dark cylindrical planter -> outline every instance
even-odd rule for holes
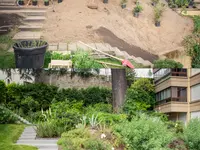
[[[123,9],[126,8],[126,4],[121,4],[121,8]]]
[[[139,12],[134,12],[134,17],[138,18],[139,16]]]
[[[64,0],[58,0],[58,3],[60,3]]]
[[[108,3],[108,0],[103,0],[103,3]]]
[[[32,4],[34,6],[38,5],[37,4],[37,1],[33,1]]]
[[[156,21],[155,24],[156,27],[160,27],[160,21]]]
[[[42,46],[40,46],[32,48],[26,48],[29,44],[30,46],[33,41],[23,41],[16,43],[15,43],[13,47],[14,48],[15,58],[16,68],[42,68],[44,64],[44,60],[45,54],[48,44],[47,42],[44,42]],[[34,41],[36,44],[37,46],[37,43],[40,41]]]
[[[44,4],[45,6],[49,6],[49,1],[45,1]]]
[[[24,1],[18,1],[19,6],[20,5],[24,5]]]

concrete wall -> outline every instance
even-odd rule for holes
[[[61,88],[85,88],[95,86],[106,87],[111,88],[112,84],[111,81],[111,77],[109,76],[97,76],[85,78],[79,77],[81,76],[76,75],[71,78],[70,74],[68,74],[61,76],[56,75],[52,74],[54,75],[41,75],[38,79],[37,77],[36,82],[43,83],[44,83],[57,86]]]

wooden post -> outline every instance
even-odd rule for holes
[[[113,104],[113,108],[114,112],[119,112],[125,101],[125,97],[127,86],[126,73],[125,69],[111,69],[112,77],[112,92]]]

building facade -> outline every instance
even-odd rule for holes
[[[156,102],[155,110],[167,114],[170,120],[175,121],[182,121],[186,123],[192,118],[199,117],[200,119],[200,69],[154,69],[154,78],[156,94]]]

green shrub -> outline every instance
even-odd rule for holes
[[[102,65],[98,63],[91,57],[89,52],[82,50],[77,50],[74,55],[72,59],[72,60],[74,66],[74,68],[81,69],[85,69],[98,68],[102,68]]]
[[[142,150],[156,149],[155,150],[163,149],[167,149],[167,145],[173,140],[173,134],[167,128],[167,127],[164,122],[163,122],[158,118],[148,116],[144,114],[142,114],[138,117],[134,117],[131,121],[131,122],[126,121],[126,122],[119,124],[118,124],[114,127],[114,131],[118,134],[120,134],[122,139],[126,145],[127,149],[131,150],[135,149]]]
[[[14,117],[13,113],[10,113],[12,112],[2,106],[0,106],[0,124],[13,124],[17,122],[18,121],[20,120],[15,116]]]
[[[163,60],[157,60],[153,62],[154,66],[154,68],[183,68],[183,65],[180,63],[173,60],[167,59]]]
[[[193,20],[194,22],[194,31],[192,32],[200,33],[200,16],[194,16]]]
[[[83,143],[83,145],[84,149],[89,150],[111,150],[112,146],[100,140],[96,139],[88,139],[87,141],[86,139]]]
[[[190,150],[199,150],[200,148],[200,119],[195,118],[197,119],[192,119],[184,130],[184,139],[186,143],[186,144]]]
[[[6,101],[7,88],[6,87],[5,82],[0,80],[0,104],[3,103],[7,102]]]

